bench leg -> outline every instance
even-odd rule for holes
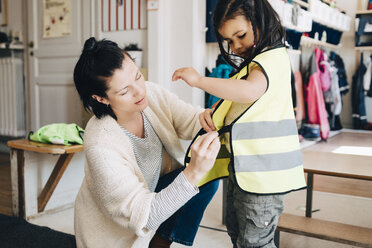
[[[42,212],[45,208],[45,207],[54,191],[60,180],[63,174],[72,158],[74,154],[75,153],[72,153],[68,154],[62,154],[59,158],[47,182],[43,189],[38,198],[38,212]]]
[[[306,217],[312,218],[312,207],[313,189],[313,173],[308,173],[307,178],[307,186],[306,203]]]
[[[25,196],[24,177],[24,161],[25,163],[24,156],[24,152],[25,151],[16,149],[17,161],[17,167],[18,187],[18,217],[23,218],[25,217]]]
[[[274,238],[274,242],[277,248],[279,248],[280,244],[280,231],[276,230],[275,231]]]

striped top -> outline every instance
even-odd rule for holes
[[[136,160],[150,190],[154,192],[160,176],[160,172],[162,161],[162,144],[160,140],[147,118],[142,111],[142,115],[144,122],[144,138],[139,138],[124,128],[120,127],[129,138],[132,145]],[[152,202],[148,223],[147,223],[146,227],[151,230],[155,230],[163,222],[167,219],[195,195],[199,192],[198,188],[190,183],[182,172],[181,172],[169,186],[157,193]]]
[[[153,129],[151,125],[146,117],[142,111],[142,115],[144,123],[144,138],[141,138],[133,134],[124,128],[122,126],[121,128],[129,138],[132,145],[135,157],[139,167],[147,183],[148,187],[150,191],[154,192],[160,175],[160,171],[162,162],[162,144],[159,138]]]

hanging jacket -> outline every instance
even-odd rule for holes
[[[338,71],[337,72],[338,78],[339,80],[339,84],[340,92],[343,96],[344,95],[349,92],[349,85],[348,85],[346,72],[343,60],[342,59],[339,55],[332,51],[330,54],[329,59],[333,61],[334,61],[336,67]]]
[[[332,65],[328,64],[327,65],[331,74],[331,87],[328,91],[324,92],[323,93],[327,111],[328,112],[330,127],[331,130],[338,130],[342,128],[341,121],[340,123],[340,118],[336,117],[340,115],[342,108],[342,103],[341,94],[339,88],[338,80],[337,69],[333,64],[333,62],[332,61]]]
[[[365,99],[364,87],[363,83],[364,75],[367,69],[363,62],[363,54],[362,52],[361,58],[361,62],[356,72],[353,77],[352,86],[352,112],[353,124],[353,128],[358,129],[363,129],[364,127],[367,123],[366,111],[365,106]]]
[[[239,72],[231,78],[236,79],[246,78],[252,68],[258,65],[267,78],[268,87],[265,93],[248,107],[245,111],[228,126],[224,124],[225,118],[232,104],[231,101],[223,100],[217,106],[212,117],[215,126],[220,135],[221,147],[214,166],[198,184],[200,186],[216,179],[228,176],[228,166],[230,162],[233,167],[234,174],[238,187],[247,192],[258,194],[278,194],[300,189],[305,187],[304,173],[296,123],[294,117],[291,95],[290,72],[291,68],[287,52],[284,46],[267,50],[256,56],[251,63],[244,63]],[[186,167],[190,160],[190,148],[193,143],[205,131],[201,130],[189,147],[185,161]],[[226,145],[223,133],[228,133],[230,142]],[[230,147],[231,154],[227,151],[226,146]]]
[[[316,62],[317,70],[319,73],[320,82],[321,88],[323,92],[328,91],[331,86],[331,78],[328,65],[328,61],[326,57],[326,55],[319,47],[315,48]]]
[[[316,65],[317,59],[317,51],[318,47],[313,54],[310,61],[309,68],[307,72],[308,80],[307,84],[305,88],[305,98],[307,109],[307,119],[308,123],[313,124],[318,124],[320,127],[320,135],[323,140],[327,139],[329,135],[330,129],[322,91],[321,84],[320,75],[317,64]]]

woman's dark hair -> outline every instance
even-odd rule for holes
[[[230,53],[223,48],[223,37],[219,34],[218,30],[223,24],[225,22],[241,15],[245,17],[252,25],[254,36],[254,44],[257,46],[251,48],[249,57],[244,59],[249,62],[265,48],[268,47],[273,47],[284,44],[284,40],[285,33],[278,16],[267,0],[219,0],[214,11],[213,18],[213,23],[215,32],[221,53],[224,57],[232,66],[236,68],[239,67],[232,61]],[[259,31],[259,35],[257,35],[257,30]]]
[[[92,37],[85,41],[83,50],[77,63],[74,70],[74,80],[76,88],[79,94],[85,110],[93,112],[98,119],[104,116],[109,115],[116,119],[116,116],[110,106],[100,103],[91,96],[96,95],[104,98],[108,98],[106,92],[108,88],[107,81],[113,74],[115,70],[121,68],[126,52],[120,48],[116,43],[108,40],[102,40],[98,41],[93,37]]]

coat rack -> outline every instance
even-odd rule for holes
[[[314,47],[319,46],[325,49],[338,49],[342,47],[341,44],[337,45],[336,45],[329,43],[305,36],[302,36],[300,42],[301,46],[306,47]]]

